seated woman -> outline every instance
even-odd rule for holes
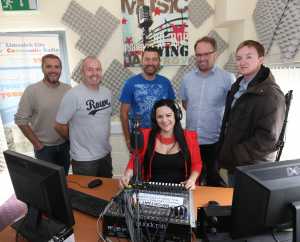
[[[193,189],[202,168],[202,162],[199,148],[197,140],[197,134],[195,131],[183,130],[180,121],[182,117],[182,113],[180,107],[176,104],[174,100],[167,99],[163,99],[156,102],[154,105],[151,116],[152,124],[152,129],[141,129],[144,141],[142,150],[139,153],[139,161],[142,167],[142,177],[144,181],[175,183],[183,183],[187,189]],[[127,186],[133,174],[134,163],[135,157],[135,153],[132,153],[123,177],[120,180],[120,186],[122,187]]]

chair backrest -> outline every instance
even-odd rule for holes
[[[281,156],[285,141],[285,134],[287,123],[289,111],[293,94],[293,90],[289,90],[285,95],[286,110],[285,115],[284,121],[277,144],[278,151],[277,152],[275,161],[279,161]]]

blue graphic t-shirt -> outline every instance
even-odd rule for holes
[[[154,104],[157,100],[164,99],[175,99],[175,95],[170,81],[166,78],[160,75],[156,75],[156,78],[153,80],[145,80],[142,74],[138,74],[130,78],[126,81],[121,93],[120,102],[130,104],[131,107],[130,118],[134,118],[138,116],[141,118],[141,128],[147,128],[151,127],[151,120],[150,116],[152,108]]]

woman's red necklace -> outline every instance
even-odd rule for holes
[[[174,136],[170,137],[165,137],[163,136],[159,133],[157,136],[158,140],[163,144],[167,145],[172,144],[175,142],[175,138]]]

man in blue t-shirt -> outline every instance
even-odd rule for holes
[[[130,126],[129,119],[136,119],[138,116],[140,120],[140,127],[144,128],[151,127],[151,120],[150,116],[153,105],[157,100],[164,99],[175,99],[175,95],[171,84],[169,80],[161,75],[157,74],[160,66],[160,55],[158,49],[154,47],[146,47],[142,56],[142,68],[143,72],[130,78],[126,81],[121,93],[120,100],[121,104],[120,113],[120,117],[123,131],[128,149],[130,150]]]

